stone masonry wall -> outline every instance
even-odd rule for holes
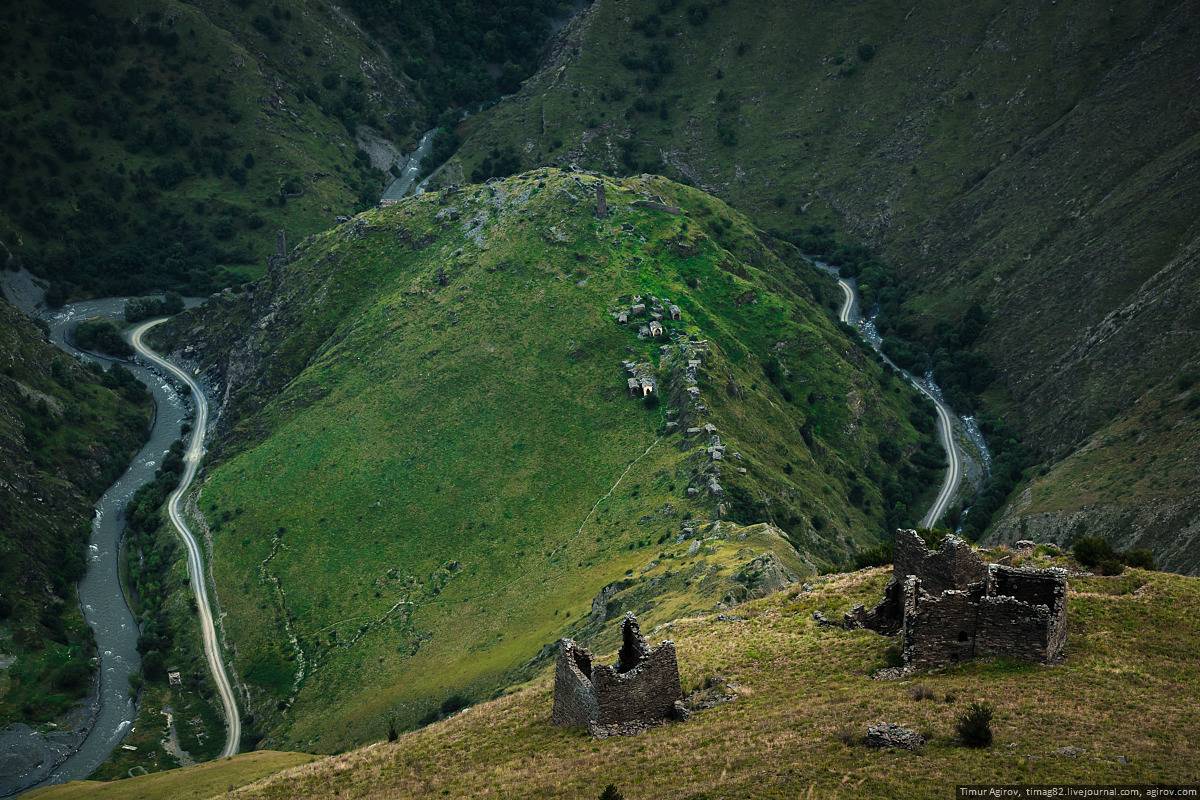
[[[979,588],[964,590],[949,590],[934,597],[922,591],[919,581],[907,588],[912,603],[907,603],[903,629],[903,656],[905,665],[920,668],[936,667],[968,660],[976,655],[977,622],[980,594]]]
[[[950,589],[964,589],[971,583],[984,580],[987,574],[987,566],[967,541],[955,536],[947,535],[937,550],[929,549],[915,530],[897,530],[894,548],[894,576],[902,582],[907,575],[914,575],[919,578],[925,591],[934,595]]]
[[[561,640],[556,665],[552,724],[568,727],[586,726],[594,736],[632,733],[676,717],[676,705],[683,697],[674,643],[666,640],[652,649],[641,634],[636,618],[627,613],[622,623],[622,646],[615,665],[593,665],[592,655],[569,639]]]
[[[672,717],[675,702],[683,698],[674,643],[667,641],[655,648],[632,670],[622,673],[609,666],[600,666],[593,670],[592,680],[599,707],[599,715],[596,721],[599,725],[612,725],[628,723],[657,723]]]
[[[976,653],[982,657],[995,656],[1006,656],[1034,661],[1052,661],[1050,649],[1053,629],[1051,614],[1045,606],[1028,604],[1009,597],[984,597],[980,603],[976,639]]]
[[[578,647],[573,640],[563,639],[560,643],[559,654],[556,662],[552,719],[553,724],[566,727],[583,727],[598,717],[599,713],[596,695],[591,680],[592,667],[590,654]]]
[[[989,566],[985,602],[980,606],[979,637],[977,648],[980,655],[1007,655],[1050,663],[1059,661],[1064,657],[1067,631],[1066,622],[1067,584],[1065,571],[1058,569],[1020,569],[995,564]]]

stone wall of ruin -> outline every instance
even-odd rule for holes
[[[683,698],[675,648],[673,642],[665,641],[651,651],[632,670],[622,673],[609,666],[600,666],[593,669],[592,681],[599,708],[597,723],[603,726],[631,723],[655,724],[671,717],[675,702]]]
[[[560,642],[559,654],[556,662],[552,716],[553,724],[566,727],[584,727],[599,716],[598,703],[591,679],[592,668],[590,655],[568,638]]]
[[[903,656],[905,665],[920,668],[931,668],[968,660],[976,655],[977,623],[980,589],[962,590],[949,590],[936,596],[925,593],[917,581],[906,587],[906,605],[903,629]]]
[[[901,581],[910,574],[919,578],[925,591],[933,595],[952,589],[964,589],[971,583],[984,580],[987,575],[987,566],[967,541],[956,536],[948,535],[937,550],[928,548],[917,532],[910,529],[902,529],[897,531],[894,547],[894,576]]]
[[[676,705],[683,697],[674,643],[666,640],[652,649],[642,635],[635,617],[628,612],[622,623],[622,645],[615,665],[594,665],[591,655],[570,639],[561,640],[556,664],[552,724],[569,727],[585,726],[596,736],[630,733],[677,717]]]

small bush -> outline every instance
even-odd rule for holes
[[[1085,536],[1075,541],[1072,547],[1072,553],[1074,557],[1082,566],[1095,567],[1106,561],[1117,561],[1117,555],[1109,543],[1101,537],[1095,536]]]
[[[872,567],[885,566],[893,563],[893,544],[889,542],[884,542],[876,546],[856,553],[854,557],[854,566],[856,570]]]
[[[1156,568],[1154,557],[1151,551],[1147,549],[1131,549],[1123,552],[1122,559],[1127,566],[1150,570],[1155,570]]]
[[[1112,558],[1107,558],[1101,561],[1098,565],[1098,569],[1101,575],[1108,576],[1116,576],[1123,573],[1125,566],[1117,557]]]
[[[608,784],[602,791],[599,796],[599,800],[624,800],[624,796],[617,788],[614,784]]]
[[[839,728],[836,734],[837,739],[843,743],[846,747],[852,747],[860,743],[862,737],[860,733],[856,731],[851,725],[846,725]]]
[[[398,732],[394,718],[390,718],[388,724],[388,729],[387,738],[388,742],[394,742],[398,740]]]
[[[930,700],[935,699],[936,696],[934,692],[926,686],[921,684],[913,685],[909,690],[909,697],[915,701]]]
[[[464,695],[458,694],[452,694],[443,701],[440,708],[442,715],[449,716],[469,706],[472,702],[470,698]]]
[[[993,735],[991,724],[994,714],[994,709],[990,704],[983,702],[975,702],[957,719],[956,730],[961,741],[965,746],[975,748],[987,748],[993,743]]]

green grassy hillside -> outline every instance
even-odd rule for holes
[[[827,281],[785,247],[762,240],[744,219],[716,199],[656,177],[623,181],[545,169],[487,185],[429,194],[361,216],[301,244],[289,263],[244,292],[227,295],[168,324],[181,357],[199,360],[223,398],[221,432],[198,501],[214,540],[214,572],[237,672],[250,689],[252,722],[269,744],[331,750],[378,736],[394,716],[402,726],[435,716],[439,705],[482,699],[508,683],[542,648],[592,613],[592,598],[608,583],[655,573],[648,565],[692,527],[718,516],[742,524],[772,522],[781,530],[757,545],[798,577],[849,562],[855,552],[878,542],[889,519],[915,519],[941,476],[928,407],[838,328],[817,293],[831,292]],[[666,322],[670,337],[639,339],[635,325],[620,325],[612,312],[634,294],[670,297],[683,319]],[[679,594],[670,613],[711,606],[730,591],[741,597],[763,569],[751,564],[742,589],[692,585],[700,575],[651,581]],[[704,413],[672,417],[686,396],[678,344],[691,337],[709,342],[698,376]],[[705,471],[707,436],[671,431],[668,420],[686,427],[711,421],[726,447],[719,478],[724,496],[711,495]],[[623,359],[655,370],[662,400],[654,405],[628,397]],[[655,591],[626,585],[623,603],[653,607]],[[754,555],[732,549],[720,563],[731,575],[741,571]],[[603,182],[610,214],[594,215],[594,191]]]
[[[273,773],[311,761],[314,757],[303,754],[266,751],[256,751],[186,769],[141,776],[133,779],[106,783],[95,781],[80,781],[30,792],[24,796],[30,799],[51,797],[57,800],[145,800],[152,797],[170,798],[170,800],[200,800],[221,795]]]
[[[441,179],[450,182],[541,164],[577,164],[620,174],[655,172],[692,183],[729,201],[761,225],[804,241],[819,240],[832,225],[844,241],[868,243],[911,293],[890,328],[935,350],[951,346],[945,334],[978,302],[989,320],[973,349],[990,361],[996,382],[985,397],[983,410],[1006,417],[1038,459],[1062,460],[1137,403],[1148,388],[1173,379],[1178,366],[1196,353],[1200,265],[1194,207],[1200,200],[1200,161],[1191,86],[1199,52],[1195,1],[1117,4],[1094,2],[871,3],[863,4],[599,0],[564,36],[556,58],[515,96],[463,124],[464,145]],[[1127,513],[1169,499],[1141,483],[1146,492],[1110,501]],[[1193,539],[1195,533],[1175,524],[1170,535]]]
[[[75,584],[84,573],[94,502],[126,466],[143,439],[150,414],[150,397],[131,374],[98,374],[53,347],[29,319],[0,298],[0,496],[0,728],[14,721],[37,723],[53,720],[87,693],[92,681],[93,639],[79,608]]]
[[[521,689],[417,732],[281,772],[233,792],[236,798],[597,797],[611,783],[628,798],[945,797],[961,783],[1097,784],[1190,783],[1200,778],[1189,714],[1200,698],[1196,660],[1200,587],[1194,578],[1132,570],[1119,577],[1072,577],[1068,601],[1068,660],[1052,668],[993,659],[898,681],[873,681],[870,674],[888,663],[892,641],[868,631],[845,632],[815,626],[812,611],[831,613],[877,599],[887,578],[884,569],[815,579],[810,592],[796,587],[739,607],[745,621],[726,621],[713,614],[682,619],[649,635],[653,641],[667,636],[676,642],[685,692],[714,681],[734,688],[735,700],[699,712],[686,723],[671,724],[633,736],[598,740],[550,726],[552,676],[547,670]],[[931,739],[919,755],[868,749],[856,743],[870,723],[892,721],[924,732]],[[977,699],[995,706],[994,743],[984,750],[962,747],[954,734],[956,717]],[[69,797],[69,786],[42,798]],[[148,783],[135,779],[123,796]],[[163,795],[147,791],[137,795],[152,800]]]

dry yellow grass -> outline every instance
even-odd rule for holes
[[[685,690],[719,674],[739,687],[738,700],[699,713],[686,723],[668,725],[636,736],[598,741],[550,726],[551,683],[548,673],[512,694],[400,738],[284,770],[233,792],[235,798],[520,798],[597,797],[605,785],[615,783],[628,800],[647,798],[948,797],[958,782],[1197,782],[1200,776],[1194,730],[1200,699],[1200,668],[1194,655],[1200,640],[1200,580],[1132,569],[1120,577],[1071,579],[1069,660],[1055,668],[991,660],[897,682],[877,682],[869,674],[885,664],[891,641],[871,633],[818,629],[810,617],[814,609],[837,615],[853,602],[877,598],[887,573],[880,569],[818,579],[809,593],[797,587],[737,608],[746,621],[722,622],[715,615],[679,620],[653,633],[652,639],[673,638],[678,645]],[[868,722],[897,721],[933,736],[922,754],[875,751],[842,742],[844,732],[862,735]],[[978,698],[996,705],[995,744],[987,750],[968,750],[954,741],[954,718]],[[933,699],[914,700],[910,692],[917,683],[931,691]],[[1069,745],[1083,750],[1075,758],[1055,752]]]
[[[77,781],[32,792],[23,796],[29,800],[142,800],[146,798],[160,798],[172,800],[202,800],[228,793],[236,788],[275,772],[311,761],[315,757],[305,754],[264,750],[198,765],[194,767],[173,770],[107,783],[95,781]]]

